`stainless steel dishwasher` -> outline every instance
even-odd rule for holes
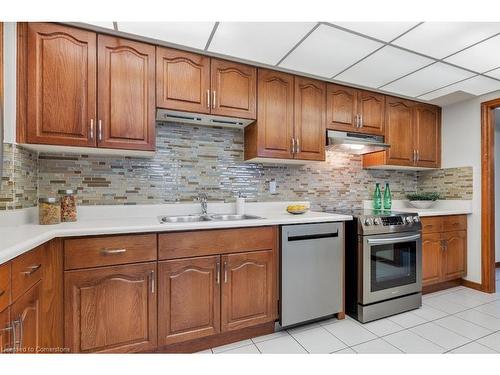
[[[281,227],[280,268],[281,279],[280,288],[280,323],[282,327],[288,327],[315,320],[332,316],[342,310],[344,257],[343,223],[317,223],[313,224],[286,225]]]

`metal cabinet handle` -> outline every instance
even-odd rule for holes
[[[124,253],[128,250],[124,248],[115,249],[111,249],[103,248],[105,249],[101,249],[101,253],[105,255],[110,255]]]
[[[26,271],[20,272],[26,276],[29,276],[36,272],[37,270],[41,268],[41,264],[37,264],[39,265],[33,265],[29,267],[28,266],[29,270],[30,271]]]
[[[155,272],[153,269],[150,274],[151,286],[151,293],[154,294],[155,292]]]
[[[296,140],[296,153],[300,153],[300,142],[298,137]]]
[[[102,120],[99,120],[98,123],[98,137],[99,141],[102,141]]]
[[[416,153],[416,161],[419,162],[420,158],[419,151],[417,148]]]
[[[23,322],[21,317],[17,318],[19,319],[13,321],[12,323],[13,327],[13,351],[14,353],[19,351],[22,347],[23,343]],[[16,326],[19,326],[19,340],[17,340],[16,330]]]
[[[207,90],[207,108],[210,108],[210,90]]]
[[[216,92],[214,89],[213,93],[212,108],[214,108],[215,110],[216,106]]]
[[[220,284],[220,262],[217,262],[216,265],[216,283],[219,284]]]
[[[94,119],[91,119],[90,122],[90,138],[91,140],[94,139]]]
[[[359,128],[359,118],[357,114],[355,116],[355,127],[358,128]]]
[[[0,332],[7,332],[11,331],[12,333],[12,347],[8,348],[6,348],[0,353],[14,353],[15,351],[15,328],[13,325],[9,324],[4,328],[0,329]]]
[[[227,283],[227,262],[225,261],[223,266],[224,270],[224,283]]]
[[[363,128],[363,116],[361,115],[359,115],[359,120],[360,118],[359,123],[360,121],[360,126],[358,127]]]
[[[292,154],[295,153],[295,140],[292,136],[291,140],[292,146],[292,151],[291,149]]]

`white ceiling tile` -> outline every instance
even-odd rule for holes
[[[500,68],[496,69],[490,71],[486,73],[485,74],[491,77],[493,77],[499,79],[500,79]]]
[[[444,60],[449,62],[475,71],[481,73],[496,68],[500,66],[500,36],[496,36],[463,51]]]
[[[481,76],[476,76],[466,80],[443,88],[419,97],[420,99],[427,100],[431,100],[459,91],[467,93],[478,96],[488,93],[493,91],[500,90],[500,81],[495,80]]]
[[[388,85],[381,87],[384,90],[411,97],[415,97],[447,85],[473,76],[470,72],[441,63],[436,63],[400,79]]]
[[[84,22],[87,24],[96,26],[104,28],[113,29],[114,29],[114,27],[113,22]]]
[[[334,79],[346,82],[369,87],[376,88],[394,80],[402,76],[432,63],[434,60],[430,59],[389,46],[386,46],[334,78]]]
[[[372,52],[383,45],[383,44],[325,25],[321,25],[300,44],[279,66],[282,67],[323,77],[330,78],[368,54]]]
[[[263,63],[274,65],[290,51],[317,23],[312,22],[224,22],[220,23],[209,47],[209,51],[249,60],[257,61]]]
[[[411,50],[437,58],[443,58],[495,34],[500,32],[500,22],[425,22],[395,41],[394,44]]]
[[[418,22],[332,22],[335,24],[344,28],[388,42],[392,40],[408,30],[412,27],[418,24]]]
[[[213,22],[118,22],[118,30],[125,32],[172,43],[200,49],[204,49],[215,23]]]

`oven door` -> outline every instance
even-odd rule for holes
[[[359,258],[359,274],[362,278],[358,284],[360,288],[359,294],[360,298],[359,303],[368,304],[385,300],[421,291],[422,286],[421,279],[422,249],[421,236],[419,232],[408,232],[360,237],[359,249],[362,253]]]

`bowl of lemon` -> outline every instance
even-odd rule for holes
[[[286,209],[288,213],[296,215],[301,214],[303,214],[307,212],[309,208],[307,205],[303,204],[295,204],[293,205],[288,205]]]

